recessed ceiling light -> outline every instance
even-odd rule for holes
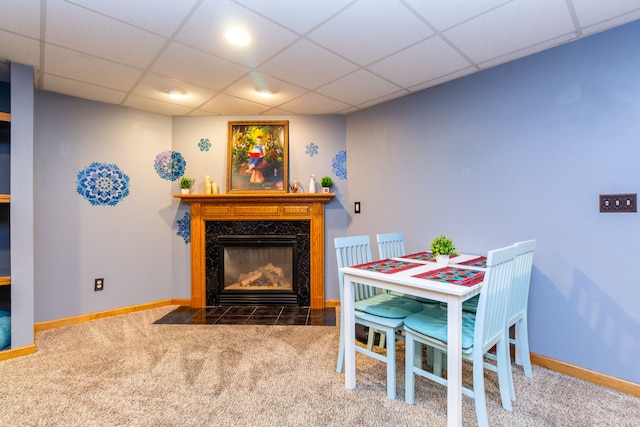
[[[240,46],[244,46],[250,43],[251,39],[248,33],[243,29],[239,27],[233,27],[226,32],[225,37],[229,42],[235,45]]]
[[[170,89],[165,92],[172,98],[177,99],[186,96],[186,91],[185,91],[181,89]]]
[[[274,91],[270,89],[266,88],[262,88],[260,89],[256,89],[259,95],[265,98],[269,98],[273,96],[274,95]]]

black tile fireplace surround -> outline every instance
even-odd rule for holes
[[[207,221],[205,225],[206,271],[206,306],[215,306],[226,305],[240,306],[245,305],[254,306],[258,305],[291,306],[308,307],[310,302],[310,221],[237,221]],[[221,252],[220,239],[225,240],[227,236],[241,237],[245,236],[255,238],[259,236],[273,237],[286,236],[293,237],[295,247],[293,289],[289,291],[275,290],[271,291],[267,290],[254,291],[248,290],[229,292],[224,289],[224,280],[221,276],[223,269],[221,265]]]

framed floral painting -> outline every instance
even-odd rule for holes
[[[288,172],[288,121],[230,121],[228,132],[227,192],[227,193],[242,192],[287,192]]]

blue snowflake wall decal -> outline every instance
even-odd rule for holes
[[[306,147],[306,154],[310,156],[311,157],[318,154],[318,145],[317,145],[312,142],[310,142]]]
[[[187,211],[182,218],[177,220],[178,230],[177,235],[183,238],[186,244],[190,243],[190,212]]]
[[[167,180],[174,181],[183,175],[186,167],[186,162],[180,153],[169,150],[156,155],[154,164],[154,168],[161,178]]]
[[[210,139],[205,139],[203,138],[199,140],[198,146],[200,149],[200,151],[209,151],[211,144],[209,140]]]
[[[124,173],[114,164],[110,164],[94,162],[77,173],[77,193],[79,194],[93,205],[114,206],[120,202],[125,197],[129,196],[129,184],[130,178]]]
[[[346,151],[344,150],[339,152],[338,152],[332,161],[332,169],[334,173],[337,177],[341,179],[346,180],[347,176],[346,161]]]

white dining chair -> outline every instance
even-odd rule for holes
[[[515,346],[515,362],[522,365],[526,376],[530,378],[532,377],[528,337],[528,301],[534,253],[536,249],[537,240],[529,240],[515,243],[517,251],[514,269],[514,276],[510,295],[507,319],[507,328],[515,327],[514,338],[510,338],[510,343]],[[515,396],[512,389],[513,398]]]
[[[376,237],[380,259],[395,258],[406,255],[406,250],[404,242],[404,233],[400,232],[394,232],[392,233],[385,233],[377,234]],[[390,293],[408,298],[414,299],[424,304],[431,304],[432,307],[427,306],[427,308],[434,308],[440,305],[441,302],[425,298],[408,295],[395,291],[390,291]]]
[[[509,391],[509,371],[508,338],[505,332],[508,299],[513,275],[516,246],[511,246],[490,251],[487,256],[487,266],[476,313],[462,312],[462,358],[473,363],[473,390],[463,386],[463,393],[475,399],[476,416],[479,426],[488,426],[484,378],[485,369],[497,371],[502,404],[506,410],[512,410],[511,397]],[[413,404],[415,400],[415,374],[447,386],[447,380],[436,374],[423,369],[422,360],[416,352],[416,343],[434,347],[440,354],[447,352],[448,333],[447,324],[447,310],[430,309],[408,316],[405,320],[406,377],[405,382],[405,397],[407,403]],[[496,365],[485,362],[483,356],[495,345],[497,349]]]
[[[514,345],[516,364],[522,365],[525,375],[531,379],[532,372],[528,339],[528,300],[534,252],[537,244],[536,240],[529,240],[515,243],[516,249],[516,257],[514,263],[513,279],[510,290],[506,325],[507,333],[510,337],[510,329],[514,327],[514,337],[509,339],[509,343]],[[509,369],[509,387],[512,400],[516,399],[511,369]],[[463,309],[473,312],[477,309],[472,304],[468,305],[463,304]],[[487,357],[495,360],[495,355],[488,353]]]
[[[370,341],[372,331],[378,331],[388,337],[395,337],[397,332],[402,331],[405,317],[422,310],[424,305],[414,300],[383,292],[378,293],[375,288],[360,284],[355,284],[355,323],[368,327],[370,331]],[[370,262],[372,261],[369,235],[334,238],[338,270],[342,268]],[[396,396],[396,352],[395,339],[388,341],[385,354],[377,353],[369,346],[365,347],[355,346],[356,351],[383,362],[387,364],[387,396],[394,400]],[[341,373],[344,367],[344,354],[345,350],[344,335],[344,274],[339,271],[339,287],[341,304],[340,337],[337,366],[337,372]]]
[[[390,233],[380,233],[376,235],[376,238],[378,249],[380,259],[395,258],[406,255],[406,249],[404,241],[404,232],[392,232]],[[441,303],[438,301],[406,294],[396,291],[390,291],[390,293],[396,295],[417,300],[425,306],[425,308],[437,308]],[[380,346],[384,348],[384,342],[385,338],[381,334],[380,341]]]

